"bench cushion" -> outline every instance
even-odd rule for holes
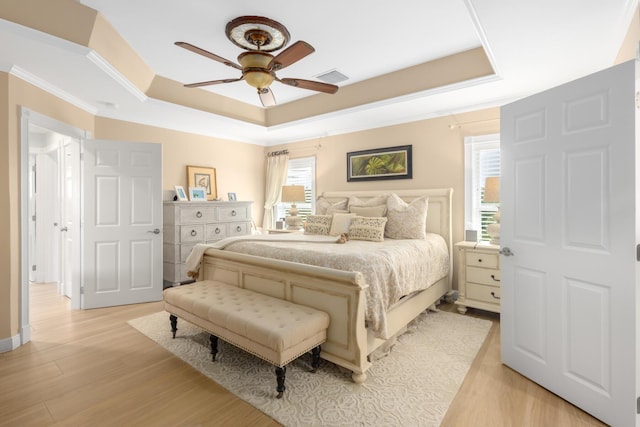
[[[282,366],[326,340],[326,330],[329,324],[329,317],[327,313],[224,283],[210,280],[206,280],[191,284],[166,289],[163,294],[166,310],[207,330],[215,335],[236,345],[276,365]]]

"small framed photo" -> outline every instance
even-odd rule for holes
[[[237,199],[236,194],[235,192],[232,192],[228,193],[228,200],[231,201],[236,201]]]
[[[178,201],[188,201],[187,195],[183,187],[181,186],[176,185],[174,187],[176,195]]]
[[[206,189],[203,187],[189,187],[189,195],[190,201],[205,201],[207,200],[206,195]]]

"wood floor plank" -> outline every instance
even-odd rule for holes
[[[128,325],[128,320],[163,310],[162,303],[139,304],[95,310],[69,310],[69,300],[57,294],[56,284],[33,284],[30,289],[32,341],[14,351],[0,354],[0,426],[75,426],[226,426],[235,425],[269,427],[280,425],[271,418],[235,396]],[[519,426],[604,426],[599,421],[503,365],[500,360],[500,338],[499,315],[470,309],[468,315],[490,319],[494,325],[442,423],[443,427],[472,426],[476,427]],[[442,309],[455,312],[456,306],[443,304]]]

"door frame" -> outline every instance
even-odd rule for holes
[[[21,300],[20,309],[20,346],[30,341],[29,285],[29,207],[28,203],[29,181],[29,126],[33,124],[82,141],[91,137],[91,133],[86,130],[80,129],[21,106],[19,111],[20,121],[20,207],[21,211],[20,218],[20,296]],[[80,284],[77,284],[77,292],[75,288],[72,296],[71,307],[75,309],[80,308]]]

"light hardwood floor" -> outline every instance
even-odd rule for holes
[[[236,397],[130,327],[127,320],[162,310],[161,302],[83,311],[69,311],[67,299],[56,294],[55,284],[33,284],[30,288],[32,341],[14,351],[0,354],[0,426],[19,426],[278,426],[274,420]],[[499,323],[496,315],[470,310],[470,314],[494,320],[491,331],[441,426],[603,426],[600,422],[502,365],[499,356]],[[454,311],[454,306],[442,305],[443,310]]]

